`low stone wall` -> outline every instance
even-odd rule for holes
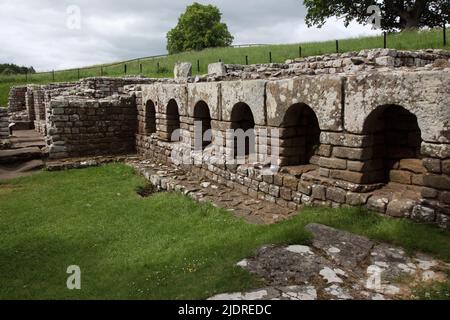
[[[57,158],[128,153],[135,151],[135,135],[137,128],[137,115],[134,97],[121,97],[96,100],[62,97],[51,99],[49,104],[48,117],[48,132],[49,156],[53,159]]]

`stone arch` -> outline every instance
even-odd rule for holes
[[[152,100],[148,100],[145,106],[145,134],[150,135],[156,132],[156,108],[154,103]]]
[[[202,145],[202,149],[205,149],[208,145],[212,144],[211,143],[210,139],[204,139],[205,135],[207,131],[211,132],[211,121],[212,121],[209,107],[207,103],[201,100],[195,104],[193,115],[194,121],[194,125],[196,121],[197,122],[201,122]]]
[[[166,117],[165,121],[166,121],[167,132],[167,136],[170,142],[173,133],[175,130],[179,130],[180,128],[180,117],[178,105],[175,99],[171,99],[168,103],[167,105],[166,112]]]
[[[423,186],[423,176],[425,169],[422,162],[421,147],[422,141],[421,132],[416,115],[399,105],[390,104],[377,107],[371,112],[364,123],[363,129],[364,133],[370,136],[372,141],[372,159],[367,167],[369,176],[372,183],[394,183],[409,186]]]
[[[245,139],[245,144],[243,148],[245,152],[245,156],[256,153],[256,141],[254,129],[255,127],[255,122],[253,114],[249,106],[245,103],[239,102],[232,108],[230,120],[231,120],[231,124],[230,128],[235,131],[241,129],[246,133]],[[233,154],[234,158],[242,155],[238,151],[240,143],[244,143],[242,139],[239,143],[239,141],[235,133],[234,138],[233,148],[234,148]]]
[[[310,164],[310,160],[315,154],[320,144],[320,134],[321,132],[318,119],[312,108],[305,104],[301,103],[296,103],[289,107],[285,114],[280,126],[281,130],[280,135],[280,156],[281,164],[289,166],[302,165]]]

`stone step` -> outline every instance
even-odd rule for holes
[[[32,129],[34,125],[33,122],[29,121],[14,121],[15,125],[13,129],[14,130],[30,130]]]
[[[2,165],[0,163],[0,181],[12,179],[20,177],[28,176],[41,169],[45,167],[44,161],[40,160],[31,160],[25,162],[14,165],[10,164]]]
[[[40,159],[43,157],[43,153],[41,151],[38,147],[28,147],[30,148],[12,149],[4,150],[0,150],[0,163],[3,164],[11,163],[20,162],[36,159]]]
[[[34,171],[39,170],[45,167],[45,165],[44,161],[39,159],[40,160],[31,160],[23,163],[16,167],[16,171],[21,173],[26,172]]]
[[[38,141],[28,141],[12,142],[11,150],[12,149],[16,149],[33,147],[37,147],[41,149],[45,147],[46,145],[46,143],[45,142],[41,140],[36,140]]]

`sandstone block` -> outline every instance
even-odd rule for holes
[[[390,201],[387,207],[386,214],[393,217],[409,217],[413,208],[415,204],[415,202],[411,200],[407,199],[392,199],[394,200]]]
[[[192,76],[192,64],[188,62],[179,62],[175,64],[174,71],[174,75],[175,79],[182,78],[187,78],[191,76]]]
[[[340,158],[355,160],[368,160],[373,157],[373,153],[372,148],[358,148],[338,147],[334,147],[333,150],[333,156]]]
[[[402,159],[400,162],[400,169],[409,171],[420,174],[421,173],[425,173],[426,171],[422,160],[418,159]]]
[[[345,203],[346,201],[346,191],[342,189],[338,188],[327,188],[326,192],[326,196],[327,200],[329,200],[340,203]]]
[[[435,188],[441,190],[450,190],[450,177],[446,175],[445,175],[426,174],[425,176],[424,174],[424,185],[430,187]]]
[[[343,159],[335,158],[329,158],[321,157],[319,161],[319,166],[327,168],[336,169],[346,169],[347,167],[347,161]]]
[[[389,174],[390,180],[392,182],[394,182],[402,184],[411,184],[412,182],[412,175],[410,172],[398,170],[391,170]]]

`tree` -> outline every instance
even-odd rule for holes
[[[222,15],[217,7],[212,5],[202,5],[198,3],[194,3],[187,7],[186,12],[179,17],[177,26],[167,33],[167,49],[170,54],[192,50],[200,50],[205,48],[230,46],[234,38],[230,33],[226,24],[221,22]]]
[[[3,74],[18,74],[35,73],[35,71],[33,67],[27,68],[28,67],[18,66],[14,64],[0,64],[0,73]]]
[[[334,16],[343,19],[346,27],[353,20],[366,25],[373,12],[368,11],[369,6],[376,5],[381,9],[381,29],[388,31],[410,29],[425,27],[432,27],[443,26],[444,22],[448,22],[450,13],[450,2],[446,0],[352,0],[303,0],[307,10],[306,22],[308,26],[323,26],[327,18]]]

